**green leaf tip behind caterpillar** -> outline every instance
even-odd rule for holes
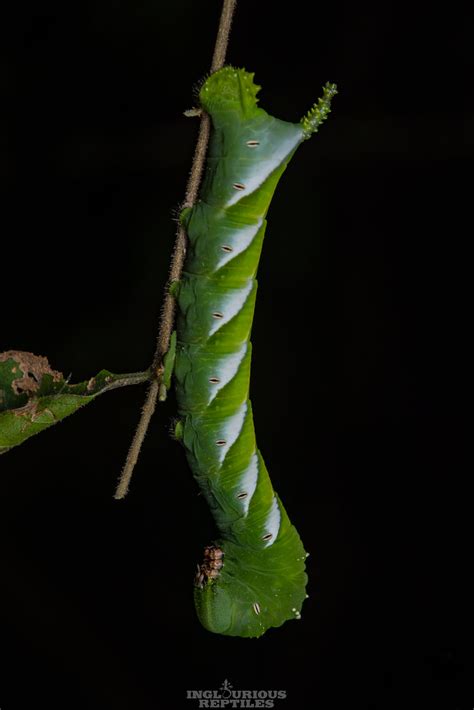
[[[177,295],[177,335],[174,373],[179,417],[175,435],[183,444],[189,465],[214,518],[219,533],[213,543],[206,547],[194,581],[195,605],[200,622],[210,631],[232,636],[257,637],[291,619],[299,619],[306,594],[305,548],[273,486],[257,444],[249,395],[251,355],[250,337],[256,298],[256,275],[266,227],[266,215],[280,177],[299,145],[315,132],[328,113],[335,86],[327,84],[323,97],[301,122],[291,123],[274,118],[256,104],[259,87],[253,82],[253,73],[227,66],[211,75],[203,84],[199,94],[202,107],[210,116],[212,125],[206,167],[198,201],[180,215],[188,237],[185,263]]]
[[[173,331],[170,338],[169,348],[163,359],[163,368],[159,390],[158,400],[162,402],[166,400],[168,391],[171,385],[171,379],[175,361],[176,349],[176,331]],[[179,282],[174,282],[175,284]],[[171,286],[170,291],[171,293]]]

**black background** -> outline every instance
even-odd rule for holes
[[[472,155],[472,66],[470,23],[454,3],[440,9],[426,3],[341,2],[323,5],[240,1],[227,59],[256,72],[263,107],[278,117],[297,121],[319,95],[322,83],[336,81],[340,91],[326,126],[300,150],[283,177],[270,211],[253,333],[254,350],[252,396],[259,442],[274,482],[309,551],[310,594],[300,622],[291,622],[257,640],[224,638],[207,633],[196,620],[192,598],[193,569],[214,532],[208,511],[186,466],[182,450],[168,436],[173,397],[155,415],[127,500],[119,503],[111,498],[143,400],[143,387],[116,391],[1,459],[1,628],[0,709],[21,710],[36,707],[106,710],[198,707],[185,699],[187,689],[218,688],[226,677],[236,689],[285,688],[289,697],[277,707],[471,708],[474,702],[467,579],[472,562],[462,407],[466,377],[467,292],[472,219],[463,223],[462,210],[470,201],[468,160]],[[190,165],[198,121],[182,116],[194,103],[193,90],[209,67],[221,3],[98,0],[78,3],[44,1],[31,10],[23,4],[2,17],[2,192],[0,270],[2,300],[0,350],[21,349],[48,356],[52,366],[81,381],[105,367],[117,373],[145,369],[151,360],[179,205]]]

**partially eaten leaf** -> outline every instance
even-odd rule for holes
[[[23,351],[8,351],[0,354],[0,453],[4,453],[10,449],[68,416],[106,391],[119,387],[143,382],[149,379],[149,372],[115,375],[104,369],[90,380],[77,384],[70,384],[63,374],[52,369],[47,358]]]

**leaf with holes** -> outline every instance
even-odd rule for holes
[[[115,388],[145,381],[149,378],[148,373],[135,373],[128,375],[115,375],[105,370],[87,381],[77,384],[70,384],[61,373],[52,369],[46,358],[22,351],[8,351],[0,354],[0,453],[4,453],[34,435],[46,429],[95,399],[98,395]]]
[[[256,297],[256,276],[266,225],[266,214],[279,179],[299,145],[314,133],[329,112],[336,86],[327,84],[322,98],[298,124],[275,119],[257,106],[257,87],[250,73],[227,66],[209,77],[200,90],[201,107],[211,116],[212,128],[206,171],[198,203],[183,211],[181,218],[190,239],[181,283],[176,287],[178,307],[175,377],[180,420],[175,429],[185,448],[188,462],[211,508],[221,537],[205,549],[203,563],[199,565],[195,583],[195,601],[199,619],[208,630],[224,634],[253,637],[290,619],[298,619],[306,594],[305,549],[273,487],[256,443],[249,392],[251,350],[250,337]]]

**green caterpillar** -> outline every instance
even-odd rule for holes
[[[329,112],[336,85],[327,84],[322,98],[299,124],[274,119],[256,105],[258,88],[253,81],[253,74],[227,66],[210,76],[200,89],[200,103],[213,122],[206,171],[198,202],[180,215],[189,239],[183,275],[177,290],[178,316],[174,374],[180,419],[176,431],[185,448],[190,468],[209,504],[221,537],[206,549],[195,580],[195,604],[200,621],[210,631],[228,635],[255,637],[291,618],[299,618],[306,592],[305,549],[272,485],[256,442],[249,393],[251,354],[250,336],[257,288],[256,275],[266,224],[265,216],[280,177],[299,144],[312,135]]]

